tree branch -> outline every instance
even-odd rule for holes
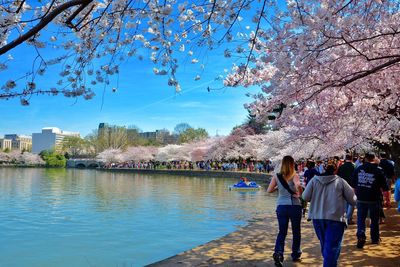
[[[334,13],[333,14],[333,15],[337,15],[339,13],[343,10],[353,2],[353,0],[351,0],[347,3],[341,8]]]
[[[21,44],[30,38],[34,36],[41,30],[45,27],[56,17],[61,13],[71,7],[83,4],[86,1],[82,0],[72,0],[68,2],[61,5],[57,7],[52,11],[45,17],[35,26],[32,28],[27,32],[11,42],[1,47],[0,48],[0,55],[2,55],[6,53],[10,50]]]
[[[22,8],[25,2],[25,0],[23,0],[19,6],[15,13],[17,13],[18,14]]]
[[[243,76],[242,80],[243,79],[244,79],[246,75],[247,69],[251,59],[256,42],[258,33],[260,29],[260,25],[262,17],[263,17],[264,11],[266,4],[266,0],[264,0],[260,15],[258,20],[256,29],[252,43],[249,55],[247,59],[246,66],[245,64]]]
[[[72,20],[85,8],[94,0],[83,0],[83,3],[76,9],[72,15],[68,17],[68,18],[65,22],[67,25],[73,28],[77,28],[72,24]]]
[[[387,67],[389,67],[396,64],[400,62],[400,57],[396,58],[388,61],[369,70],[359,72],[351,78],[343,80],[343,79],[333,81],[329,81],[322,84],[321,83],[317,83],[312,86],[322,86],[308,97],[306,98],[301,102],[307,102],[317,94],[318,94],[330,87],[342,87],[347,85],[355,81],[363,78],[379,71]]]

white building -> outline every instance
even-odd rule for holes
[[[3,139],[7,139],[12,140],[12,150],[27,151],[31,151],[32,147],[32,138],[31,136],[27,136],[15,134],[6,134]]]
[[[12,147],[12,140],[3,138],[1,139],[0,140],[0,152],[5,150],[7,150],[11,151]]]
[[[73,132],[61,131],[59,128],[55,127],[45,127],[47,128],[42,128],[42,132],[40,133],[33,133],[32,136],[32,153],[39,153],[44,150],[51,150],[53,149],[57,151],[61,148],[61,145],[64,138],[68,136],[76,137],[80,137],[80,136],[79,132]]]

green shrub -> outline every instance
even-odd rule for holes
[[[47,167],[65,167],[66,165],[66,160],[65,156],[54,151],[42,151],[40,154],[40,155],[45,162]]]

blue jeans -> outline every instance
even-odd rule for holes
[[[363,203],[357,202],[357,237],[360,238],[366,238],[366,233],[365,235],[366,227],[365,220],[366,220],[369,210],[369,215],[371,220],[370,227],[370,231],[371,241],[374,242],[379,241],[380,234],[379,233],[379,221],[380,207],[379,202],[373,203]]]
[[[279,253],[279,254],[283,255],[284,251],[284,244],[288,229],[289,220],[291,221],[293,237],[292,252],[292,259],[296,259],[300,258],[302,252],[300,248],[301,238],[301,229],[300,227],[302,215],[302,207],[298,205],[278,205],[276,211],[279,227],[279,232],[276,241],[275,248],[275,252]]]
[[[354,212],[354,206],[348,203],[347,204],[346,214],[347,222],[348,224],[351,220]]]
[[[321,250],[324,259],[323,266],[326,267],[336,267],[337,263],[340,253],[341,248],[341,244],[343,237],[345,226],[346,224],[342,222],[330,220],[314,219],[313,222],[314,228],[318,238],[320,240]]]

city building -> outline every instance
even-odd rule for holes
[[[98,133],[99,137],[104,136],[110,136],[113,134],[118,133],[122,133],[126,134],[127,132],[127,131],[126,127],[116,126],[118,125],[112,125],[105,123],[100,123],[98,129]]]
[[[31,151],[32,149],[32,137],[28,136],[21,135],[15,134],[6,134],[3,139],[7,139],[12,141],[12,146],[11,150],[27,151]]]
[[[71,132],[63,131],[56,127],[45,127],[47,128],[42,128],[42,132],[40,133],[33,133],[32,136],[32,152],[35,153],[39,153],[44,150],[50,150],[54,149],[55,151],[59,151],[61,148],[62,142],[65,137],[80,137],[80,136],[79,132]]]
[[[12,147],[12,140],[4,138],[0,139],[0,150],[5,151],[3,150],[7,150],[11,151]]]
[[[142,132],[138,134],[140,135],[139,136],[146,139],[155,140],[153,141],[157,140],[157,133],[155,132]]]
[[[176,144],[178,141],[178,135],[171,134],[168,130],[164,129],[160,129],[162,130],[157,130],[154,132],[145,132],[139,133],[139,136],[143,138],[153,140],[158,142],[164,145],[169,144]]]
[[[178,143],[179,135],[175,134],[172,134],[168,133],[168,135],[164,135],[163,142],[162,142],[164,145],[169,144],[176,144]]]

